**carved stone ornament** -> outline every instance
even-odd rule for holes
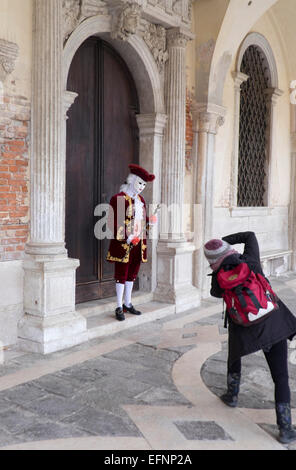
[[[188,42],[188,41],[192,39],[192,38],[189,33],[181,30],[182,29],[176,28],[172,28],[167,31],[167,38],[168,46],[171,47],[180,47],[185,49]]]
[[[140,23],[142,8],[138,3],[128,3],[122,7],[122,10],[118,13],[117,21],[115,17],[114,26],[111,35],[114,39],[128,40],[130,36],[136,34]]]
[[[87,18],[101,14],[108,14],[107,6],[105,1],[97,0],[63,0],[62,7],[63,7],[64,23],[64,41],[68,38],[72,32],[81,22]]]
[[[192,18],[192,8],[193,0],[148,0],[148,4],[161,9],[170,15],[176,15],[182,18],[185,23],[190,23]]]
[[[81,14],[81,0],[63,0],[62,7],[63,7],[64,23],[64,38],[66,39],[76,27],[78,25]]]
[[[163,69],[164,65],[168,59],[169,55],[167,51],[166,44],[166,31],[164,27],[160,25],[150,24],[152,23],[147,23],[145,29],[143,37],[144,40],[148,46],[157,64],[160,71],[164,70]]]
[[[3,83],[8,75],[12,73],[15,67],[15,63],[18,56],[19,50],[19,46],[12,42],[0,38],[0,62],[1,66],[0,71],[0,79]]]
[[[183,10],[183,8],[184,0],[175,0],[173,3],[173,11],[180,16],[182,16]]]

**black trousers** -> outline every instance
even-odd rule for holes
[[[287,339],[275,344],[268,352],[264,352],[265,357],[270,370],[271,374],[275,387],[275,403],[290,403],[290,398],[291,398],[289,385],[288,364],[288,350]],[[241,361],[240,359],[228,365],[228,373],[241,373]]]

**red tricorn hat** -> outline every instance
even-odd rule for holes
[[[155,175],[151,174],[148,172],[143,168],[136,164],[131,164],[130,163],[129,168],[132,174],[134,174],[138,176],[146,182],[151,182],[155,179]]]

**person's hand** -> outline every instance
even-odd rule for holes
[[[139,241],[140,243],[140,238],[136,236],[131,240],[131,244],[134,246],[138,245]]]
[[[158,220],[157,216],[155,215],[151,215],[149,218],[149,223],[152,225],[156,224]]]

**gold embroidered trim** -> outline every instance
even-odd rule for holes
[[[117,233],[116,238],[119,242],[120,241],[124,240],[124,228],[122,225],[118,230]]]
[[[111,256],[110,252],[108,252],[107,256],[107,260],[110,261],[114,261],[118,262],[127,263],[129,262],[129,253],[126,253],[126,254],[123,258],[119,258]]]

